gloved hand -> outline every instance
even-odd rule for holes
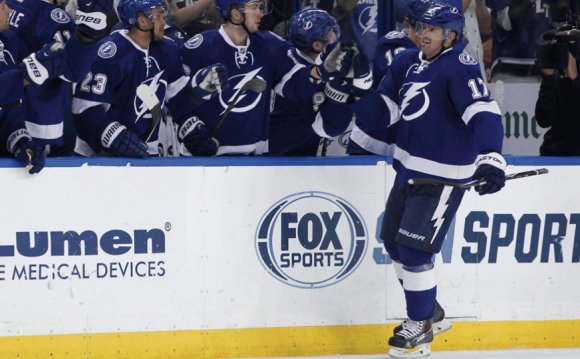
[[[23,59],[21,66],[25,68],[25,78],[29,81],[41,86],[47,79],[57,77],[63,74],[64,66],[64,45],[59,42],[54,42],[50,44],[46,44],[38,51]]]
[[[353,90],[353,80],[344,78],[336,78],[332,80],[327,82],[326,81],[324,92],[326,99],[335,102],[344,104],[348,101]]]
[[[178,138],[185,146],[190,153],[195,156],[212,156],[216,154],[219,146],[219,144],[217,140],[209,135],[207,128],[203,122],[196,117],[190,117],[180,127],[178,131]]]
[[[352,65],[349,71],[346,76],[347,79],[352,79],[353,90],[353,94],[359,97],[363,95],[367,91],[370,89],[373,83],[373,76],[370,64],[362,52],[361,52],[356,44],[354,44],[350,47],[353,53]]]
[[[476,161],[477,167],[472,179],[483,179],[486,181],[484,184],[476,186],[475,189],[480,195],[491,194],[497,192],[505,186],[505,170],[507,166],[505,159],[501,154],[494,152],[479,155]]]
[[[90,43],[97,41],[109,34],[112,24],[111,16],[114,14],[114,0],[77,0],[77,10],[75,14],[75,22],[79,39],[83,42]]]
[[[195,96],[202,98],[209,99],[210,96],[221,91],[227,87],[228,72],[224,64],[217,63],[216,64],[205,67],[199,70],[192,76],[191,85]]]
[[[14,155],[16,160],[23,165],[28,170],[29,174],[33,174],[38,173],[42,170],[45,164],[45,154],[43,148],[36,143],[28,137],[24,137],[19,140],[14,146]]]
[[[122,157],[130,157],[143,158],[148,156],[148,145],[143,141],[134,133],[130,131],[123,125],[115,121],[108,125],[103,132],[101,136],[101,140],[103,147],[110,150],[114,155]]]
[[[353,54],[349,45],[342,45],[338,42],[327,45],[322,53],[318,57],[316,61],[316,70],[321,79],[325,81],[329,81],[334,78],[343,78],[349,72],[353,58]]]

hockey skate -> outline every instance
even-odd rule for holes
[[[432,321],[428,320],[422,321],[417,321],[407,320],[403,328],[396,334],[389,339],[388,343],[390,347],[389,356],[395,358],[416,358],[429,356],[431,352],[430,343],[433,339]]]
[[[433,322],[432,327],[433,331],[433,335],[436,336],[452,328],[452,324],[445,318],[445,311],[436,300],[435,302],[435,306]],[[408,321],[410,319],[405,319],[402,323],[394,328],[393,334],[396,334],[402,330]]]

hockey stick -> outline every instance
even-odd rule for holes
[[[145,84],[141,84],[136,88],[136,93],[139,98],[149,110],[152,116],[151,124],[148,130],[145,139],[145,143],[149,140],[153,132],[159,123],[162,117],[162,113],[161,106],[157,97],[153,91]]]
[[[413,179],[409,179],[407,184],[414,185],[441,185],[448,186],[456,188],[468,188],[476,186],[485,184],[487,182],[483,179],[478,179],[463,183],[456,183],[434,178],[417,178]],[[506,175],[505,179],[509,180],[544,174],[549,173],[548,169],[544,168],[539,168],[533,170],[525,171]]]
[[[258,78],[253,78],[246,82],[242,87],[236,94],[233,99],[229,102],[227,107],[221,116],[218,122],[212,131],[211,136],[213,137],[222,125],[228,115],[236,104],[241,95],[247,91],[250,91],[256,93],[262,93],[266,89],[267,85],[266,81]]]

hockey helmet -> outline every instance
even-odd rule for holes
[[[336,35],[337,40],[340,36],[340,29],[335,19],[326,11],[318,9],[309,8],[300,11],[294,14],[289,21],[288,26],[290,39],[294,46],[302,51],[310,52],[314,51],[311,44],[316,41],[320,41],[325,45],[329,42],[328,33],[333,30]]]
[[[137,22],[138,13],[142,12],[149,20],[153,20],[152,9],[156,7],[165,7],[165,0],[121,0],[117,6],[117,10],[120,19],[124,25],[128,28],[135,26]]]
[[[444,29],[444,39],[447,40],[451,31],[455,32],[458,37],[462,35],[464,24],[464,18],[462,12],[455,7],[445,4],[433,4],[426,10],[418,21],[423,24],[440,27]]]
[[[430,8],[433,4],[431,0],[412,0],[409,5],[406,15],[406,19],[410,25],[415,26],[416,22],[420,20],[425,11]]]
[[[216,5],[224,20],[229,20],[232,8],[239,10],[240,12],[244,12],[245,8],[247,4],[257,4],[263,15],[265,15],[270,13],[268,4],[268,0],[248,0],[244,1],[236,0],[216,0]]]

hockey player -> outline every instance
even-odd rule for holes
[[[60,146],[64,145],[63,132],[65,119],[70,121],[71,83],[82,80],[96,54],[98,40],[108,32],[109,28],[107,21],[109,12],[114,12],[112,5],[113,0],[79,0],[79,7],[76,22],[60,7],[62,1],[15,0],[6,0],[11,8],[10,25],[19,40],[23,53],[27,55],[40,51],[43,47],[56,41],[66,45],[62,67],[52,73],[33,70],[38,65],[34,60],[26,63],[29,73],[33,73],[29,80],[40,86],[28,86],[24,104],[29,114],[26,125],[31,135],[43,145]]]
[[[415,25],[417,21],[431,4],[431,0],[413,0],[409,5],[405,17],[403,31],[393,31],[388,33],[379,39],[373,62],[373,74],[374,82],[373,87],[376,88],[385,75],[395,56],[399,53],[408,48],[415,48],[419,45],[420,39],[415,33]],[[352,128],[347,149],[348,155],[376,155],[385,156],[393,154],[390,144],[394,141],[395,132],[392,128],[389,132],[386,127],[377,117],[355,117],[355,122]],[[388,132],[391,134],[389,139]]]
[[[9,19],[10,9],[4,0],[0,0],[0,83],[6,84],[0,87],[0,143],[4,144],[0,148],[0,155],[4,156],[8,155],[13,156],[22,164],[27,167],[28,172],[32,174],[40,172],[44,166],[44,153],[41,147],[32,140],[26,129],[24,124],[26,113],[21,103],[24,96],[24,84],[27,74],[19,64],[21,57],[18,40],[14,34],[9,28]]]
[[[336,42],[320,55],[320,64],[307,66],[295,62],[289,54],[288,43],[272,33],[259,30],[261,19],[267,11],[267,1],[218,0],[217,5],[226,23],[218,30],[210,30],[197,35],[188,40],[182,49],[182,57],[185,64],[194,75],[203,67],[213,63],[224,63],[230,76],[228,80],[228,88],[198,108],[200,119],[205,122],[220,142],[219,155],[260,155],[268,152],[269,127],[272,90],[292,102],[303,103],[312,99],[313,94],[319,90],[320,81],[327,80],[334,76],[344,77],[349,68],[352,55],[350,49],[344,49]],[[245,91],[242,87],[252,79],[261,79],[267,84],[264,92]],[[222,123],[221,127],[215,129],[216,123]],[[228,115],[226,109],[229,105],[231,110]],[[221,121],[225,113],[228,117]]]
[[[135,157],[157,156],[161,153],[158,145],[159,111],[155,111],[155,104],[159,102],[159,110],[167,103],[174,118],[180,119],[183,124],[180,134],[181,140],[193,155],[214,155],[218,144],[210,138],[204,124],[193,116],[192,102],[183,100],[190,82],[183,69],[179,56],[179,49],[173,41],[163,37],[164,21],[163,0],[122,0],[117,9],[121,20],[128,29],[115,32],[105,38],[98,52],[98,56],[85,80],[78,84],[73,101],[73,113],[78,133],[75,149],[76,153],[86,156],[109,153],[116,156]],[[208,93],[219,84],[215,68],[204,68],[197,79],[200,90],[205,89]],[[145,91],[145,97],[138,89]]]
[[[339,79],[320,84],[317,92],[311,99],[302,103],[294,103],[279,95],[276,96],[275,107],[271,117],[270,134],[270,155],[277,156],[309,156],[324,155],[326,139],[342,134],[351,121],[352,111],[345,105],[350,97],[350,89],[348,85],[343,85],[343,82],[352,84],[352,78],[349,82]],[[340,38],[340,31],[337,22],[326,11],[318,9],[305,9],[292,16],[289,22],[289,39],[294,47],[291,49],[293,58],[298,62],[307,66],[314,65],[317,57],[327,45],[335,43]]]
[[[428,8],[416,25],[421,41],[420,49],[408,49],[397,56],[377,92],[371,92],[353,105],[356,116],[369,116],[377,113],[387,124],[398,124],[393,165],[397,174],[386,205],[381,237],[391,258],[401,264],[395,266],[403,285],[408,318],[397,333],[389,339],[390,355],[394,357],[428,356],[430,352],[429,344],[433,339],[432,323],[437,288],[432,257],[440,251],[445,235],[463,197],[464,190],[441,185],[408,185],[408,179],[418,177],[437,178],[458,183],[481,178],[487,182],[475,190],[481,195],[497,192],[504,186],[506,162],[501,154],[503,131],[499,108],[491,98],[483,80],[477,62],[454,44],[463,27],[463,16],[456,7],[435,4]]]

